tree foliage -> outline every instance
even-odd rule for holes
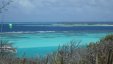
[[[0,13],[1,13],[5,10],[7,10],[7,8],[10,4],[10,3],[14,1],[12,0],[0,0]]]

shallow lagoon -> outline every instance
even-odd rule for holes
[[[9,40],[9,41],[14,43],[14,45],[12,46],[16,47],[18,52],[17,53],[18,56],[20,57],[24,55],[25,55],[25,57],[37,56],[39,55],[43,56],[56,50],[58,49],[56,48],[60,45],[62,45],[68,43],[73,40],[77,42],[82,42],[79,44],[83,46],[89,44],[91,42],[95,42],[102,38],[108,34],[110,34],[113,32],[65,32],[67,31],[63,32],[55,32],[51,31],[53,32],[48,31],[50,32],[45,32],[29,33],[5,33],[4,35],[4,39]]]
[[[75,32],[43,32],[39,33],[10,33],[5,35],[7,36],[4,36],[5,39],[11,41],[9,42],[13,42],[15,47],[20,48],[25,48],[40,47],[44,47],[55,46],[62,45],[69,42],[69,41],[73,40],[77,42],[81,42],[81,45],[86,45],[91,42],[95,42],[99,40],[101,38],[107,35],[107,34],[111,34],[111,32],[109,33],[110,32],[106,33],[108,32],[104,33],[89,33],[91,32],[87,33],[83,32],[79,33]]]

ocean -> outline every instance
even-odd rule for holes
[[[0,37],[1,35],[3,40],[7,40],[15,44],[12,45],[16,48],[17,48],[17,56],[22,57],[29,57],[44,56],[53,52],[56,51],[59,45],[61,46],[67,43],[68,43],[73,40],[73,41],[77,42],[81,42],[80,45],[81,46],[85,46],[89,44],[90,42],[94,42],[94,43],[98,41],[102,38],[109,34],[112,34],[113,32],[113,22],[102,22],[104,23],[100,22],[5,22],[3,25],[3,31],[4,32],[0,33]],[[10,28],[9,24],[12,24],[12,28]]]

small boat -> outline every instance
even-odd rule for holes
[[[3,44],[5,45],[0,45],[0,52],[7,53],[17,53],[17,52],[16,48],[14,48],[8,44]]]

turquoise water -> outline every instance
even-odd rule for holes
[[[68,43],[73,40],[76,42],[80,42],[80,46],[84,46],[90,43],[91,42],[96,42],[100,40],[102,38],[109,34],[113,33],[113,22],[102,22],[104,23],[100,22],[15,22],[7,23],[7,22],[3,24],[2,29],[4,30],[2,30],[4,34],[1,34],[0,32],[0,37],[1,35],[3,39],[8,40],[13,43],[14,43],[13,47],[17,48],[17,56],[22,57],[34,57],[39,55],[41,56],[45,56],[46,54],[50,54],[51,52],[56,51],[58,46],[60,45],[60,46],[64,44]],[[13,24],[12,28],[9,27],[9,24]]]
[[[95,42],[100,40],[98,39],[100,39],[107,35],[107,34],[111,34],[113,32],[41,32],[39,33],[8,33],[4,34],[4,39],[9,40],[9,41],[14,43],[14,45],[12,46],[16,47],[18,52],[17,53],[18,56],[20,57],[24,55],[26,57],[36,56],[40,55],[42,56],[50,53],[56,50],[57,48],[57,46],[62,45],[68,43],[72,40],[76,41],[77,42],[81,42],[80,45],[86,45],[90,43],[91,42]]]
[[[25,33],[27,34],[23,33],[16,33],[6,34],[5,39],[6,39],[14,43],[14,46],[18,48],[25,48],[40,47],[44,47],[55,46],[62,45],[69,42],[69,41],[73,40],[77,42],[82,42],[79,44],[84,45],[85,45],[91,42],[95,42],[99,40],[101,38],[108,34],[111,34],[106,32],[107,33],[89,33],[81,32],[83,33],[71,32],[60,32],[62,33],[58,32],[59,33],[55,32],[44,32],[42,33]]]

